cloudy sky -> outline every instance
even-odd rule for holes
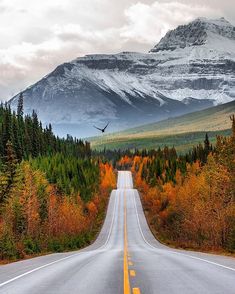
[[[137,51],[146,52],[155,45],[166,32],[180,24],[186,23],[200,16],[212,18],[224,17],[235,25],[235,0],[160,0],[156,1],[152,0],[44,0],[37,1],[29,0],[0,0],[0,100],[6,100],[51,71],[60,63],[74,59],[79,56],[94,53],[117,53],[123,51]]]

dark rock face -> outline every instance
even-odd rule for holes
[[[37,112],[40,118],[45,124],[51,122],[58,134],[64,136],[68,133],[73,135],[85,137],[98,134],[93,125],[103,126],[106,122],[110,121],[109,131],[114,131],[156,121],[209,107],[215,104],[225,103],[234,99],[235,95],[235,28],[223,19],[212,21],[198,19],[186,26],[180,26],[175,30],[168,33],[150,53],[144,54],[128,52],[112,55],[89,55],[58,66],[54,71],[24,91],[24,108],[26,113],[31,113],[34,108]],[[16,108],[19,94],[10,100],[11,107]]]

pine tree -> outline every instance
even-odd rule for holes
[[[17,153],[19,160],[23,160],[22,159],[24,155],[24,146],[23,148],[24,142],[24,128],[25,128],[24,124],[24,120],[23,115],[24,115],[23,108],[23,95],[21,92],[20,95],[18,99],[17,112],[18,128],[17,137],[18,143],[18,149],[15,149]]]
[[[6,147],[6,160],[5,165],[6,163],[6,173],[8,173],[10,177],[11,182],[12,181],[15,173],[18,160],[15,153],[13,146],[14,145],[10,142],[12,141],[8,141]]]
[[[208,133],[206,133],[204,143],[204,147],[205,151],[209,152],[210,148],[210,143],[208,135]]]
[[[24,113],[23,112],[23,95],[21,92],[18,99],[17,112],[17,116],[18,118],[22,118]]]
[[[13,136],[12,141],[15,152],[19,161],[21,161],[23,157],[23,152],[22,139],[22,135],[20,126],[19,121],[15,115],[13,115],[12,120],[12,132]]]
[[[13,183],[18,161],[12,144],[11,141],[8,141],[6,145],[6,153],[5,162],[3,170],[3,172],[0,176],[0,203],[5,199]]]
[[[37,157],[38,156],[40,151],[39,148],[39,123],[37,115],[35,111],[33,111],[32,116],[32,153],[33,157]]]
[[[207,133],[206,132],[204,143],[204,156],[203,161],[205,164],[207,160],[207,156],[209,155],[211,147],[210,144],[209,138]]]
[[[6,155],[6,145],[9,140],[12,141],[12,116],[10,108],[6,106],[4,113],[3,111],[2,124],[2,138],[3,150],[4,154],[2,155]]]

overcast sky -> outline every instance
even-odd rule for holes
[[[36,1],[30,0],[0,0],[0,100],[7,100],[17,93],[38,80],[52,70],[59,64],[87,54],[96,53],[117,53],[123,51],[137,51],[146,52],[154,46],[166,32],[180,24],[186,23],[200,16],[212,18],[224,17],[235,25],[235,0],[160,0],[156,1],[150,0],[43,0]]]

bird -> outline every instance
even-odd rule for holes
[[[107,124],[103,129],[95,126],[92,126],[97,129],[103,133],[104,133],[109,124],[108,122]]]

